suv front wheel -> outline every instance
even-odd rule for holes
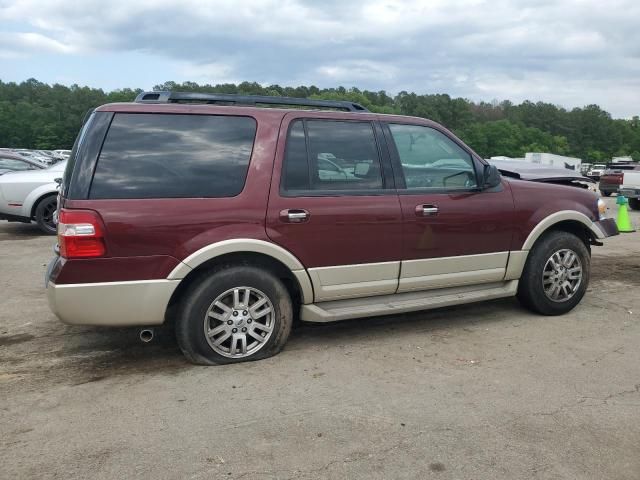
[[[194,363],[206,365],[225,364],[266,358],[279,352],[287,341],[292,325],[292,305],[290,295],[281,281],[269,272],[255,267],[240,265],[222,267],[203,277],[189,288],[181,304],[176,325],[176,335],[179,346],[187,358]]]
[[[584,295],[588,286],[590,271],[590,254],[584,242],[575,235],[562,231],[553,231],[545,234],[535,245],[528,256],[518,288],[517,297],[524,306],[538,313],[545,315],[559,315],[568,312],[578,304]]]

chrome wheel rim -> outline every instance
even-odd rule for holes
[[[207,342],[216,353],[229,358],[243,358],[253,355],[263,347],[272,335],[274,327],[275,311],[272,303],[264,293],[252,287],[238,287],[227,290],[217,297],[210,305],[205,315],[204,322],[204,331]]]
[[[555,251],[547,261],[544,268],[542,279],[543,289],[547,298],[555,302],[564,302],[572,298],[576,293],[582,282],[583,274],[582,265],[580,259],[576,253],[569,249]]]

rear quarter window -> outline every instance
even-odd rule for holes
[[[118,114],[114,116],[97,163],[90,191],[90,199],[110,199],[229,197],[239,194],[244,187],[256,131],[256,121],[251,117],[165,114]]]

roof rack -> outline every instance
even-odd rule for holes
[[[217,103],[248,106],[267,105],[300,106],[340,110],[352,112],[369,112],[366,108],[356,102],[325,100],[319,100],[302,98],[248,95],[224,94],[214,94],[191,92],[154,91],[156,92],[144,92],[139,94],[134,101],[137,103],[150,103],[154,104],[163,103],[196,103],[217,104]]]

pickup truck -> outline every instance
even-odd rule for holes
[[[613,193],[618,193],[618,191],[623,182],[623,176],[633,171],[640,172],[640,164],[634,163],[632,164],[611,164],[607,166],[607,169],[602,172],[599,182],[599,189],[602,196],[609,196]]]
[[[619,193],[623,195],[628,199],[630,208],[634,210],[640,210],[640,170],[636,170],[632,171],[628,171],[624,172],[622,184],[619,188]]]

